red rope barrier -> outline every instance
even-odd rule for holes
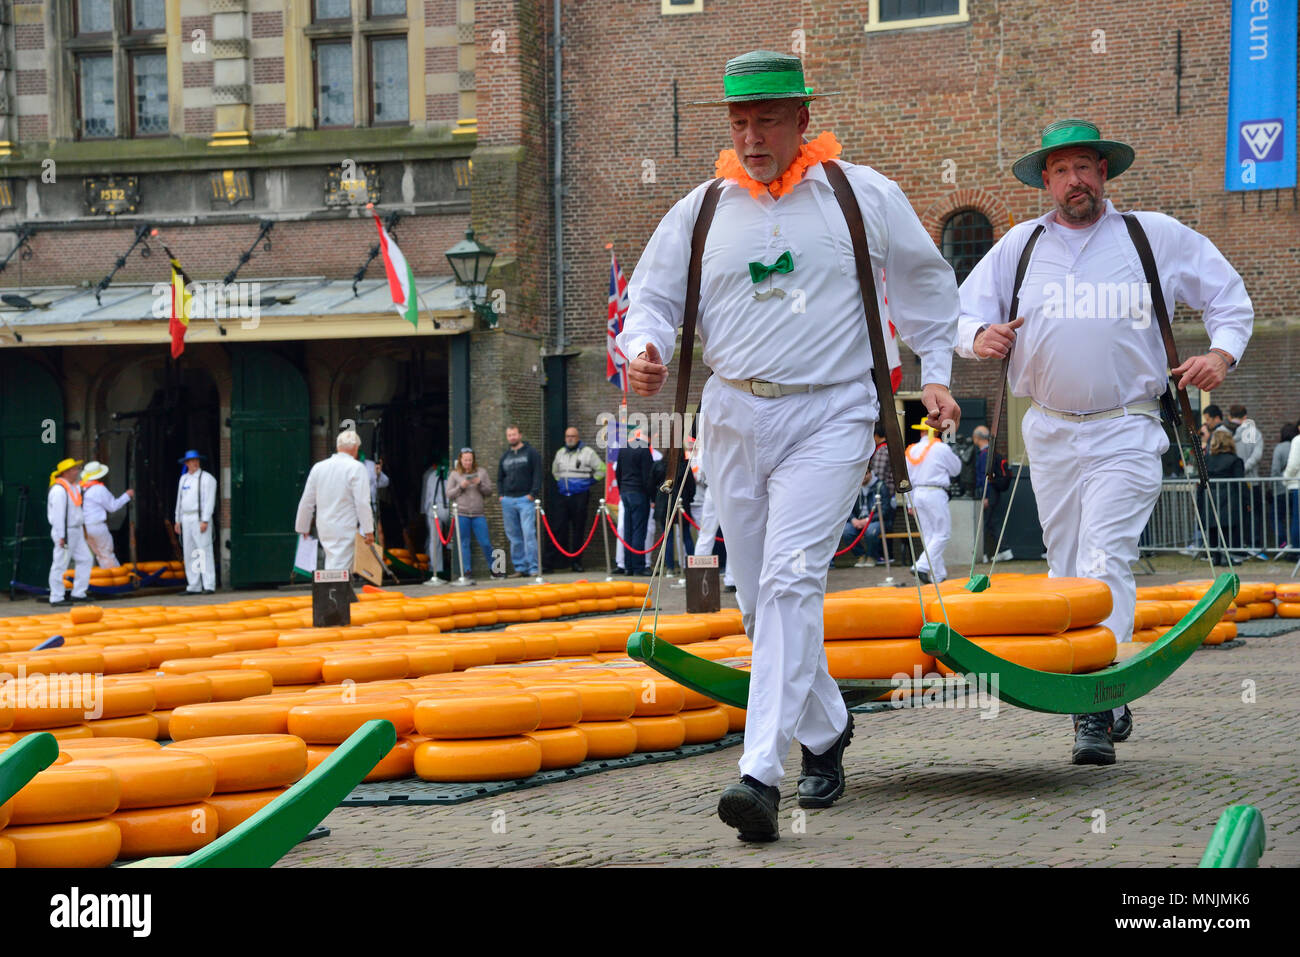
[[[853,542],[839,551],[835,552],[834,558],[842,555],[849,551],[859,543],[863,537],[867,528],[873,519],[875,513],[872,509],[867,518],[866,523],[859,531],[858,535]]]
[[[563,548],[555,538],[546,516],[545,511],[541,511],[542,522],[551,541],[556,550],[566,557],[571,558],[575,558],[582,554],[591,542],[595,531],[599,523],[599,515],[596,516],[588,535],[582,546],[575,552],[570,553]]]
[[[688,512],[682,511],[681,513],[688,523],[698,531],[700,527],[691,517]],[[715,542],[725,543],[725,539],[722,537],[715,534],[714,538]]]
[[[449,546],[453,539],[453,534],[450,528],[446,538],[443,538],[441,526],[437,515],[435,511],[434,520],[435,532],[439,541],[443,547]]]
[[[659,538],[648,549],[642,550],[637,549],[630,545],[619,533],[615,524],[609,517],[607,512],[604,512],[606,518],[614,532],[615,537],[623,544],[625,548],[635,554],[642,555],[648,554],[654,551],[662,542],[667,531],[667,528],[661,531]]]

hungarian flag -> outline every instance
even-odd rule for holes
[[[178,358],[184,351],[184,338],[187,330],[192,309],[191,296],[187,290],[189,282],[178,260],[169,253],[171,272],[171,313],[169,323],[169,329],[171,336],[171,355],[173,359]]]
[[[380,248],[394,306],[399,315],[418,327],[418,317],[417,298],[414,275],[410,265],[391,236],[384,228],[377,214],[373,213],[380,239]]]
[[[610,243],[611,258],[607,320],[607,365],[606,372],[608,380],[623,392],[627,392],[627,359],[617,347],[616,339],[623,329],[623,325],[629,306],[628,283],[620,269]]]

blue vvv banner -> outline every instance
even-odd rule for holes
[[[1266,190],[1297,186],[1297,8],[1300,0],[1232,0],[1228,118],[1225,170],[1225,189],[1229,191]]]

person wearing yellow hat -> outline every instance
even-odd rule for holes
[[[916,562],[914,571],[924,583],[941,582],[947,577],[943,553],[951,536],[951,519],[947,489],[962,467],[960,459],[938,436],[935,429],[923,422],[912,427],[927,435],[906,449],[905,455],[909,478],[913,485],[912,501],[925,549]]]
[[[893,324],[921,362],[922,401],[936,424],[961,417],[948,388],[958,307],[954,275],[899,185],[867,166],[840,160],[841,146],[829,130],[808,141],[810,102],[833,94],[809,90],[799,57],[759,49],[729,60],[723,73],[718,133],[725,121],[732,146],[718,155],[714,179],[695,188],[668,211],[645,247],[629,288],[630,307],[617,345],[629,359],[628,384],[639,396],[653,396],[664,386],[678,331],[687,316],[687,288],[698,290],[698,325],[705,363],[713,372],[700,399],[699,438],[745,625],[754,645],[741,780],[722,791],[718,816],[748,842],[778,839],[779,783],[792,739],[801,742],[800,807],[829,808],[846,788],[842,758],[853,724],[826,663],[821,612],[830,562],[875,447],[872,428],[879,414],[866,305],[879,312],[882,270],[889,276],[888,307]],[[702,256],[692,265],[692,246],[698,223]]]
[[[134,497],[134,490],[130,489],[115,498],[101,480],[109,471],[109,467],[95,460],[86,463],[81,472],[81,480],[85,534],[87,542],[101,568],[114,568],[119,566],[114,547],[112,536],[107,526],[107,517],[127,504]]]
[[[66,457],[56,465],[50,477],[50,488],[47,498],[47,517],[54,546],[49,578],[50,604],[62,604],[67,600],[64,576],[70,557],[75,566],[72,600],[84,600],[87,596],[93,557],[84,535],[83,500],[79,481],[83,461]]]

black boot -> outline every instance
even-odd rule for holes
[[[778,822],[779,790],[775,787],[766,785],[745,774],[739,782],[726,788],[719,799],[718,815],[724,823],[738,830],[740,840],[750,842],[772,842],[779,838]]]
[[[1133,720],[1131,712],[1127,704],[1123,706],[1123,714],[1117,719],[1113,719],[1112,736],[1112,741],[1115,743],[1126,741],[1131,735],[1133,728]]]
[[[854,727],[853,714],[849,713],[845,729],[830,747],[822,755],[815,755],[808,748],[801,745],[802,756],[801,775],[798,781],[798,803],[801,808],[812,809],[829,808],[845,791],[845,776],[842,759],[845,750],[852,739]]]
[[[1072,763],[1078,765],[1110,765],[1115,763],[1115,755],[1112,736],[1112,711],[1075,716],[1075,739],[1072,755]]]

